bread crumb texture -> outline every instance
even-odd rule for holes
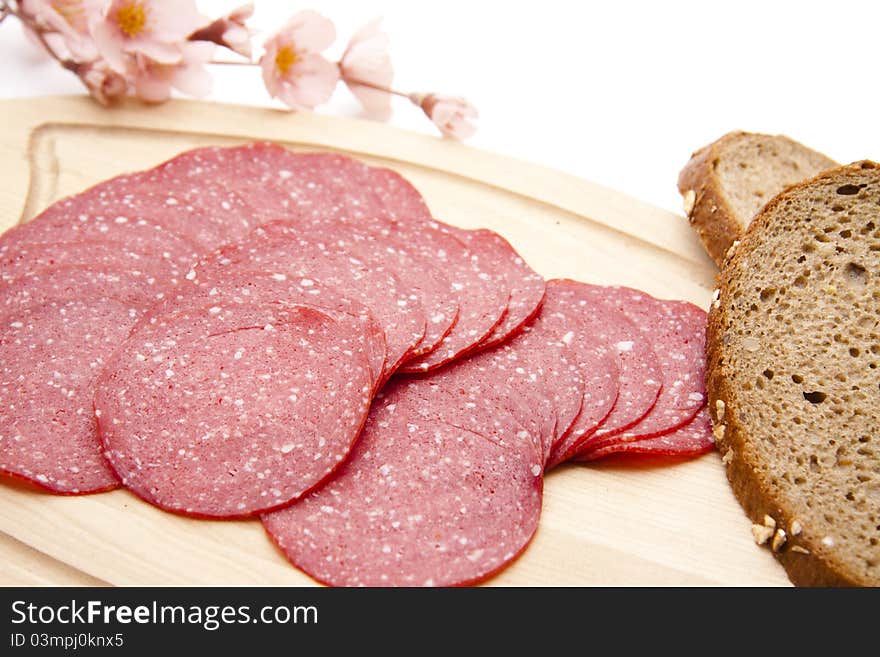
[[[708,378],[711,408],[722,404],[728,450],[736,450],[738,467],[727,468],[732,487],[749,515],[758,519],[768,510],[792,531],[778,534],[771,543],[795,583],[880,585],[880,280],[880,165],[861,162],[826,172],[777,196],[759,215],[720,276],[720,304],[710,312]],[[770,538],[755,525],[756,540]],[[759,197],[752,192],[748,201],[755,205]],[[799,558],[784,558],[792,550]]]
[[[725,148],[719,150],[717,158],[713,163],[723,190],[738,220],[744,228],[762,207],[784,188],[812,176],[835,164],[826,157],[786,137],[746,133],[739,133],[737,137],[728,141]]]
[[[783,135],[771,135],[742,132],[731,132],[694,153],[679,175],[678,184],[686,214],[708,253],[720,267],[731,254],[730,248],[742,235],[756,214],[769,201],[788,186],[802,181],[837,165],[833,160]]]

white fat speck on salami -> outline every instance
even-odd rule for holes
[[[97,384],[95,407],[106,456],[125,486],[147,501],[166,510],[199,517],[240,517],[283,506],[319,484],[345,460],[361,429],[369,407],[372,385],[366,361],[357,349],[351,328],[314,309],[292,306],[281,308],[229,304],[182,310],[140,326],[112,357]]]
[[[404,379],[390,383],[371,410],[362,435],[351,457],[326,485],[287,508],[261,516],[268,533],[292,563],[323,583],[340,586],[451,586],[477,582],[500,570],[524,550],[537,528],[541,508],[542,476],[534,471],[534,452],[508,448],[473,432],[429,419],[413,418],[406,404],[409,387],[422,384]]]
[[[95,381],[104,365],[105,359],[124,339],[140,315],[135,309],[117,300],[100,297],[83,297],[76,300],[53,300],[40,305],[22,307],[0,315],[0,421],[0,472],[27,479],[54,492],[69,494],[96,492],[118,487],[118,480],[103,455],[96,431],[92,407]]]
[[[712,428],[708,410],[704,406],[694,418],[684,425],[666,434],[632,441],[608,441],[603,444],[587,450],[579,455],[581,461],[590,461],[614,454],[646,455],[680,457],[698,456],[712,450],[715,445],[712,432]]]
[[[548,468],[563,462],[576,453],[580,444],[594,434],[612,435],[632,426],[644,417],[655,404],[661,388],[662,374],[651,344],[631,320],[605,302],[606,288],[568,280],[559,280],[548,283],[548,287],[552,288],[555,305],[564,308],[572,323],[585,322],[589,333],[604,346],[604,357],[616,361],[618,393],[612,409],[607,406],[608,398],[601,394],[602,384],[587,385],[588,392],[593,389],[593,400],[587,399],[581,414],[573,425],[555,444]],[[593,375],[597,374],[600,368],[594,368]]]
[[[663,375],[662,388],[654,406],[635,426],[612,436],[594,435],[582,443],[581,450],[586,451],[610,442],[626,442],[663,435],[688,423],[706,403],[705,378],[705,347],[706,315],[704,311],[685,301],[660,300],[640,291],[623,287],[607,287],[607,300],[617,310],[624,313],[651,341]]]

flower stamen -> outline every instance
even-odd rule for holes
[[[135,37],[142,33],[145,29],[147,18],[147,13],[143,3],[138,1],[134,1],[119,8],[116,14],[116,21],[119,28],[124,34],[130,38]]]
[[[279,49],[275,57],[275,65],[281,75],[282,76],[286,76],[291,67],[295,64],[298,58],[293,48],[289,45],[285,45]]]

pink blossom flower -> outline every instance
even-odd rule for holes
[[[210,93],[213,81],[205,66],[212,58],[215,47],[212,43],[201,41],[184,43],[180,46],[181,60],[174,63],[164,63],[150,58],[142,54],[138,54],[128,59],[127,75],[137,96],[146,102],[159,103],[170,99],[172,87],[189,96],[202,97]]]
[[[433,94],[413,94],[409,98],[414,104],[418,105],[439,129],[444,136],[460,140],[468,138],[474,134],[476,128],[470,120],[478,118],[478,113],[474,106],[462,98]]]
[[[78,64],[73,71],[80,77],[92,96],[101,104],[106,106],[127,93],[129,85],[125,77],[113,70],[102,60]]]
[[[388,50],[389,44],[388,36],[379,29],[380,18],[368,24],[353,36],[347,47],[340,63],[340,69],[342,77],[348,87],[365,109],[379,118],[387,118],[391,112],[391,94],[381,89],[390,89],[393,78],[393,68]],[[358,84],[359,81],[367,84]]]
[[[39,30],[57,55],[61,57],[69,56],[79,61],[87,61],[97,58],[97,51],[89,33],[89,20],[99,15],[104,4],[103,0],[22,0],[20,7],[22,14],[32,22],[32,26],[24,24],[26,30],[30,32],[29,36],[34,36],[32,30]]]
[[[265,85],[271,96],[278,98],[292,109],[311,109],[330,98],[339,79],[339,68],[319,54],[333,43],[335,36],[335,29],[331,21],[313,11],[307,10],[295,14],[282,29],[265,43],[265,52],[260,61]]]
[[[197,10],[193,0],[111,0],[101,15],[91,21],[90,29],[99,52],[115,70],[121,73],[127,69],[127,57],[139,55],[159,64],[178,64],[183,58],[182,45],[188,36],[202,24],[203,20]]]
[[[226,16],[218,19],[188,36],[191,41],[208,41],[227,48],[249,59],[252,54],[252,48],[251,39],[253,32],[245,23],[253,15],[254,7],[253,3],[248,3],[234,10]]]

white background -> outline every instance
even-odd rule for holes
[[[671,210],[681,208],[674,181],[691,151],[733,129],[787,134],[843,162],[866,158],[880,159],[880,130],[877,125],[880,94],[880,2],[781,2],[744,0],[727,3],[678,1],[534,2],[491,2],[451,0],[440,2],[348,0],[301,2],[256,0],[257,12],[251,24],[261,30],[260,40],[272,33],[294,10],[315,8],[337,24],[338,41],[328,54],[339,57],[350,34],[367,21],[380,15],[391,38],[397,88],[404,91],[437,91],[466,96],[480,109],[479,130],[469,144],[546,165],[595,181]],[[76,79],[42,57],[23,37],[13,19],[0,25],[0,97],[81,92]],[[214,100],[269,105],[256,67],[214,67]],[[408,129],[432,133],[432,126],[407,101],[398,101],[390,123]],[[319,112],[358,116],[358,106],[343,88]],[[204,13],[216,16],[241,3],[234,0],[202,0],[197,4]]]

